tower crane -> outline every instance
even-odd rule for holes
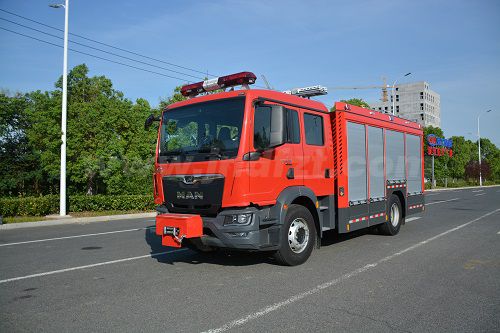
[[[345,86],[335,87],[328,87],[329,90],[352,90],[371,89],[381,89],[382,91],[382,96],[381,101],[386,102],[388,101],[388,90],[389,86],[386,83],[386,78],[384,77],[382,78],[383,82],[383,85],[379,86],[376,85],[372,86],[365,86],[349,87]]]

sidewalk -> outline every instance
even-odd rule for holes
[[[469,189],[486,188],[495,187],[499,187],[500,185],[483,185],[482,187],[480,186],[469,186],[465,187],[447,188],[429,189],[425,190],[425,192],[444,191],[458,190]]]
[[[158,214],[155,212],[148,213],[129,214],[117,215],[102,216],[88,217],[80,217],[74,218],[72,217],[59,219],[38,221],[32,222],[23,222],[6,224],[0,225],[0,230],[10,230],[14,229],[36,227],[51,226],[62,225],[79,224],[83,224],[95,222],[103,222],[108,221],[128,219],[149,218],[155,217]]]

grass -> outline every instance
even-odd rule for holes
[[[468,182],[461,180],[459,180],[454,182],[450,181],[448,182],[447,187],[444,186],[444,182],[440,181],[438,181],[436,185],[436,189],[456,188],[461,187],[475,187],[479,186],[479,182]],[[488,180],[483,182],[483,186],[500,185],[500,182],[490,181]],[[432,183],[429,182],[425,183],[425,188],[426,190],[431,189],[431,184]]]
[[[39,216],[17,216],[15,217],[4,217],[3,219],[3,223],[6,224],[14,223],[31,222],[46,220],[49,220],[45,217]]]
[[[108,211],[88,212],[71,212],[67,213],[72,217],[91,217],[102,216],[117,215],[126,214],[145,213],[150,211],[128,210],[130,211],[113,210]],[[3,220],[4,224],[16,223],[29,222],[41,221],[52,220],[56,219],[56,217],[52,218],[48,218],[44,216],[17,216],[15,217],[4,217]]]
[[[130,210],[129,211],[113,210],[108,210],[110,211],[89,212],[73,212],[68,214],[72,216],[73,217],[90,217],[101,216],[116,215],[127,214],[146,213],[151,211]]]

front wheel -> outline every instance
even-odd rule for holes
[[[395,235],[399,233],[400,228],[403,221],[403,212],[402,205],[398,197],[394,194],[392,194],[389,200],[387,215],[388,217],[387,221],[383,224],[379,226],[379,230],[386,235]]]
[[[275,257],[278,262],[283,265],[292,266],[299,265],[305,262],[311,255],[314,245],[316,242],[316,231],[313,217],[309,211],[303,206],[293,204],[289,206],[281,232],[281,242],[280,249],[275,253]]]

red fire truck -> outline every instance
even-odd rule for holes
[[[189,99],[167,106],[159,119],[152,116],[145,121],[148,128],[156,119],[159,123],[154,177],[154,198],[157,205],[156,234],[161,237],[163,245],[173,247],[188,246],[203,251],[218,248],[226,248],[254,251],[273,251],[278,262],[285,265],[297,265],[306,262],[314,247],[318,247],[325,231],[334,230],[339,233],[347,233],[364,228],[376,226],[382,234],[396,235],[407,216],[424,210],[423,161],[423,132],[419,124],[387,114],[339,102],[330,111],[324,104],[307,98],[327,92],[325,88],[318,86],[283,92],[247,88],[256,81],[256,76],[248,71],[184,86],[180,92]],[[237,86],[243,86],[242,90],[233,90]],[[208,93],[215,90],[224,92]]]

